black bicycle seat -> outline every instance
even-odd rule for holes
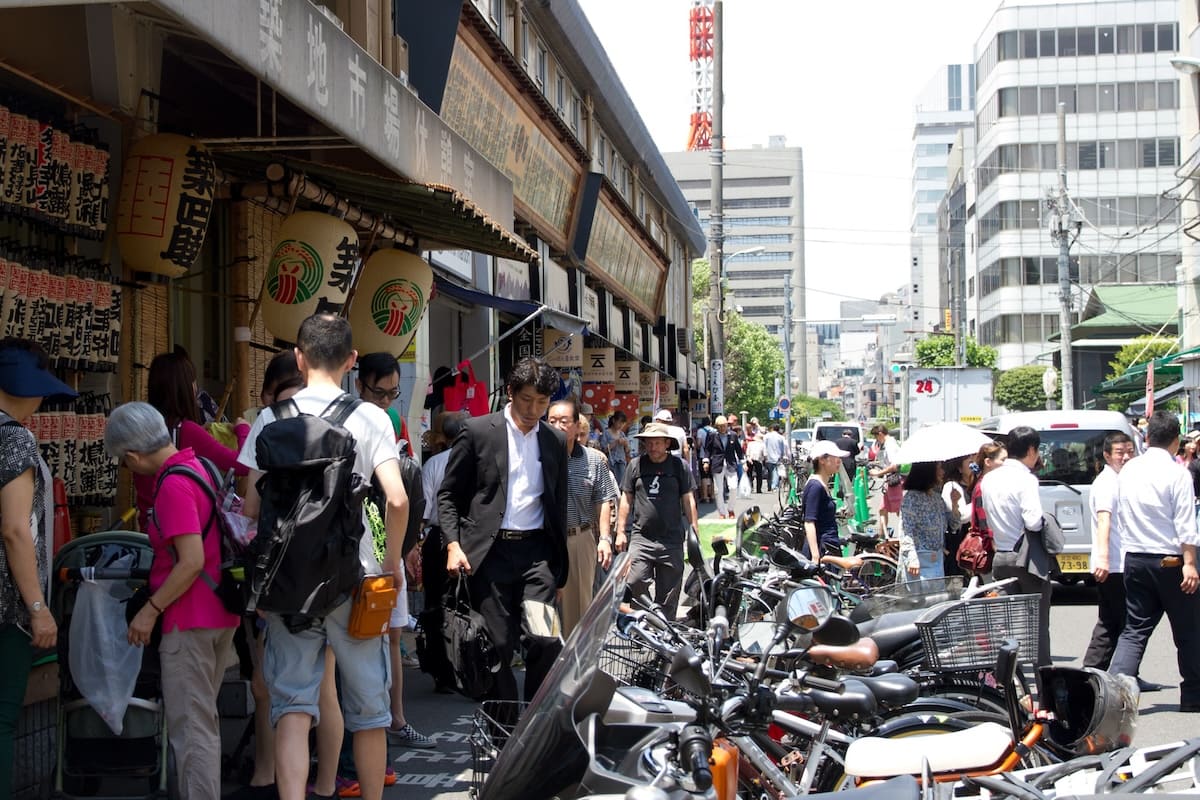
[[[874,694],[879,706],[888,709],[897,708],[916,700],[919,694],[919,685],[905,674],[892,674],[872,677],[868,676],[861,676],[856,679],[865,685]]]
[[[847,679],[843,681],[844,690],[841,694],[812,689],[808,693],[815,706],[822,712],[832,717],[853,719],[873,715],[878,705],[875,693],[859,679]]]

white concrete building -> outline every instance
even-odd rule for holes
[[[1096,283],[1175,283],[1180,259],[1180,209],[1179,76],[1169,62],[1179,44],[1180,0],[1096,0],[1084,3],[1057,5],[1007,2],[994,13],[976,42],[976,196],[974,220],[977,273],[968,277],[968,326],[981,342],[999,348],[999,369],[1037,362],[1048,364],[1055,348],[1046,339],[1059,329],[1058,251],[1048,232],[1047,191],[1056,187],[1057,103],[1067,104],[1067,186],[1083,228],[1070,253],[1075,316]]]
[[[940,259],[937,210],[948,189],[948,158],[959,131],[974,124],[975,92],[975,64],[954,64],[941,67],[918,96],[914,107],[910,261],[912,290],[908,292],[909,312],[901,328],[918,331],[942,330],[943,312],[947,305],[947,276],[939,267]]]
[[[1200,5],[1190,0],[1180,0],[1177,5],[1179,10],[1179,28],[1184,37],[1179,45],[1179,57],[1175,63],[1180,79],[1180,96],[1179,129],[1182,167],[1179,173],[1192,179],[1181,188],[1191,188],[1193,198],[1200,196],[1200,120]],[[1183,318],[1181,329],[1181,349],[1189,349],[1200,346],[1200,242],[1186,236],[1181,239],[1182,251],[1182,264],[1177,276],[1180,283]],[[1197,219],[1196,204],[1186,204],[1183,208],[1183,221],[1186,227]]]

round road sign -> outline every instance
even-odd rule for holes
[[[778,401],[777,406],[781,411],[785,412],[789,410],[791,405],[790,398],[786,396],[781,396]]]

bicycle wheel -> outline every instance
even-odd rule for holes
[[[858,568],[855,574],[859,583],[869,590],[878,590],[896,585],[902,579],[897,561],[881,554],[863,554],[861,557],[864,563]]]

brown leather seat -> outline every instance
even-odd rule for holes
[[[808,649],[807,658],[815,663],[846,670],[859,671],[870,669],[879,658],[879,650],[875,642],[866,636],[858,640],[855,644],[847,646],[814,645]]]
[[[826,563],[831,564],[845,570],[852,570],[861,567],[863,563],[862,558],[857,556],[849,557],[843,557],[828,555],[821,556],[821,563]]]

